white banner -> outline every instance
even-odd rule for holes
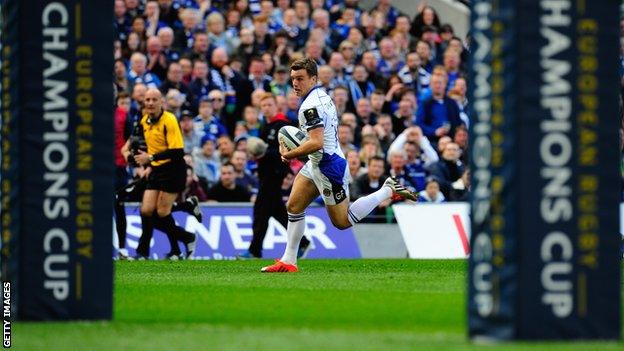
[[[470,252],[470,230],[469,203],[455,203],[429,204],[404,204],[394,205],[393,209],[410,258],[446,259],[457,258],[467,258]]]

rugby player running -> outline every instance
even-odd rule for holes
[[[322,87],[317,86],[317,64],[312,58],[301,58],[291,64],[291,78],[294,91],[301,99],[298,115],[299,127],[309,138],[294,150],[288,150],[284,145],[280,145],[280,153],[283,161],[287,162],[292,159],[307,156],[309,160],[296,176],[287,206],[288,217],[286,249],[281,259],[277,259],[274,264],[262,268],[260,272],[273,273],[297,272],[297,250],[305,229],[305,210],[316,197],[322,195],[328,214],[334,226],[340,229],[347,229],[365,217],[382,202],[394,196],[415,201],[416,195],[403,187],[396,179],[389,177],[378,191],[358,199],[349,206],[348,184],[350,177],[345,158],[339,146],[337,129],[339,122],[336,108],[330,96],[326,94]]]

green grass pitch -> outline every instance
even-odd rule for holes
[[[466,338],[465,288],[466,284],[465,261],[449,260],[305,260],[300,263],[301,272],[294,274],[261,274],[258,269],[268,261],[179,261],[116,262],[114,321],[109,322],[35,323],[14,323],[12,341],[14,350],[417,350],[457,350],[480,349],[503,350],[623,350],[624,342],[524,343],[506,343],[494,345],[472,345]]]

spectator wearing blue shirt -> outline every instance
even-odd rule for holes
[[[151,0],[146,3],[144,16],[145,18],[145,23],[146,33],[148,37],[155,36],[159,30],[167,26],[167,24],[159,20],[159,15],[160,9],[157,1]]]
[[[441,203],[446,201],[444,194],[440,190],[440,186],[438,182],[435,177],[428,177],[427,180],[425,189],[418,193],[418,202],[425,203]]]
[[[460,117],[460,112],[456,101],[446,96],[447,76],[443,73],[433,73],[431,80],[431,98],[423,102],[417,111],[416,120],[416,124],[421,127],[425,135],[432,141],[436,143],[439,138],[445,135],[453,136],[455,128],[463,123]]]
[[[198,26],[200,18],[199,11],[194,9],[185,9],[180,13],[180,17],[182,21],[182,28],[178,29],[175,34],[174,46],[183,53],[194,47],[193,46],[194,38],[194,33]]]
[[[224,96],[216,97],[214,93],[212,97],[203,97],[199,103],[199,115],[195,117],[195,127],[199,132],[210,135],[216,139],[222,135],[227,134],[227,131],[225,127],[221,122],[219,117],[215,115],[212,107],[214,99],[220,98],[222,100]]]
[[[371,12],[377,11],[382,13],[385,17],[387,26],[391,28],[395,26],[396,20],[400,13],[398,9],[391,5],[391,0],[378,0],[377,4]]]
[[[405,168],[406,164],[407,157],[405,151],[401,149],[389,152],[388,156],[389,162],[389,169],[388,174],[398,180],[400,184],[401,184],[408,189],[413,192],[417,192],[419,185],[417,179],[412,178]]]
[[[169,27],[163,27],[158,31],[157,35],[160,40],[161,48],[162,52],[165,56],[167,58],[167,62],[175,62],[179,60],[180,56],[179,52],[173,49],[174,37],[174,31]]]
[[[191,154],[194,148],[199,148],[201,143],[201,139],[204,135],[203,132],[198,131],[194,126],[193,116],[191,112],[187,110],[182,111],[179,124],[181,130],[184,143],[184,154]]]
[[[197,148],[193,150],[192,155],[193,163],[195,172],[199,179],[200,183],[205,191],[214,185],[219,181],[221,163],[220,163],[218,155],[216,151],[216,140],[212,135],[208,134],[201,138],[201,148]]]
[[[444,67],[447,72],[448,78],[447,87],[447,91],[453,88],[455,83],[456,79],[460,77],[461,74],[460,69],[461,62],[460,58],[460,54],[453,48],[448,48],[444,53]]]
[[[125,2],[122,0],[116,0],[114,6],[114,23],[115,37],[119,40],[123,42],[127,40],[128,35],[130,31],[131,23],[131,17],[127,14]]]
[[[160,79],[156,75],[152,73],[147,71],[147,59],[144,54],[139,52],[135,52],[130,59],[130,70],[128,73],[128,79],[131,84],[135,84],[140,83],[145,84],[149,88],[159,88],[161,84]]]
[[[201,59],[197,59],[193,61],[193,71],[192,75],[193,79],[190,85],[190,89],[196,102],[205,97],[208,96],[209,92],[210,83],[208,79],[208,67],[207,62]]]
[[[377,70],[384,78],[388,79],[391,75],[395,74],[403,67],[405,63],[399,58],[397,49],[396,45],[392,39],[388,38],[383,38],[379,44],[380,48],[380,53],[381,57],[378,61],[377,66]]]
[[[341,36],[343,40],[347,39],[349,33],[349,29],[356,26],[355,14],[355,10],[351,8],[344,8],[341,13],[341,17],[331,25],[331,28],[337,32]]]
[[[438,155],[427,138],[423,134],[421,128],[415,126],[407,129],[396,138],[390,146],[388,154],[402,150],[405,152],[406,157],[405,170],[409,178],[413,180],[416,191],[420,191],[424,189],[425,185],[425,181],[427,174],[426,168],[435,162],[439,161]]]

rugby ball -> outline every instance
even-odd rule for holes
[[[291,126],[284,126],[279,130],[278,137],[278,141],[283,145],[290,151],[295,149],[301,145],[307,138],[306,134],[298,128]]]

